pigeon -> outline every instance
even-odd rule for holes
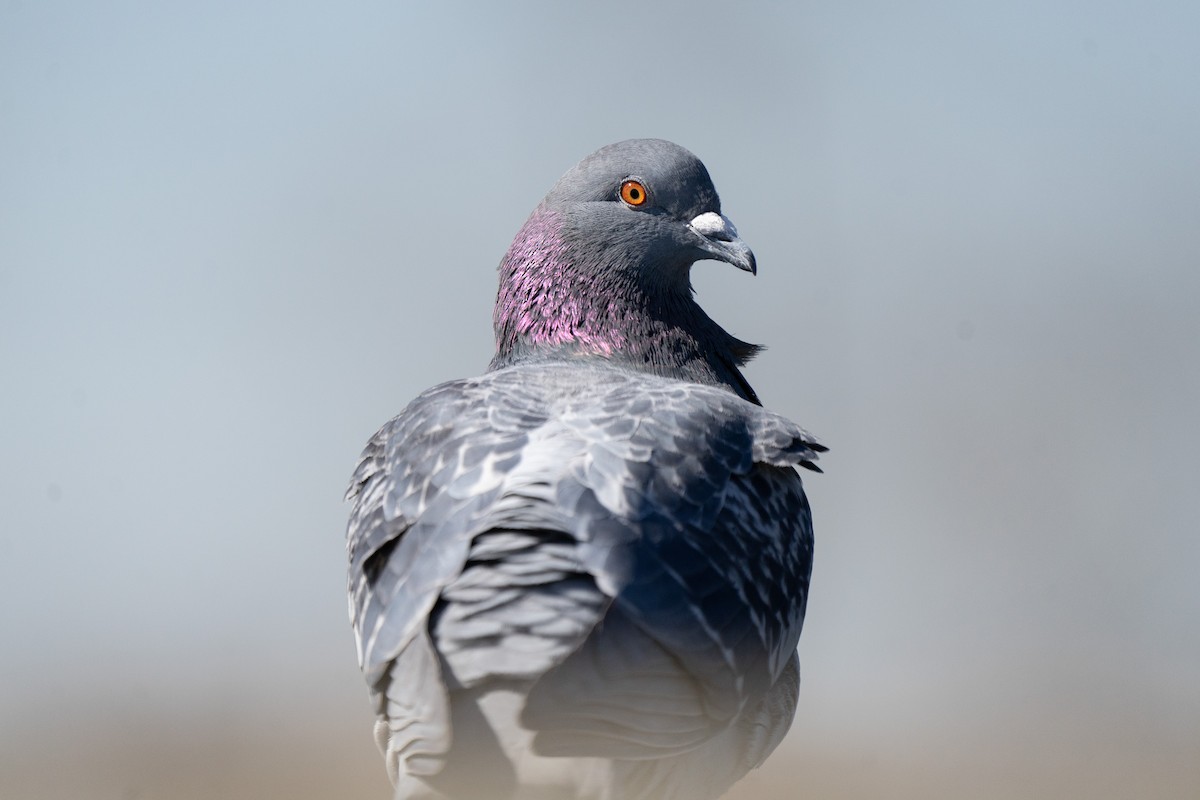
[[[813,540],[810,508],[796,467],[819,471],[814,462],[826,448],[793,422],[764,409],[740,369],[760,348],[729,335],[694,301],[689,269],[698,260],[718,260],[754,275],[756,258],[724,214],[708,171],[696,156],[670,141],[638,138],[603,147],[566,172],[534,210],[501,260],[494,318],[496,353],[484,375],[441,384],[420,395],[368,441],[348,488],[349,609],[359,658],[377,714],[375,734],[398,798],[452,798],[456,800],[699,800],[718,797],[777,748],[794,717],[799,683],[797,652],[810,580]]]

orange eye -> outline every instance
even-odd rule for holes
[[[648,198],[648,194],[643,184],[636,180],[631,179],[624,182],[620,188],[620,196],[623,201],[629,205],[635,207],[640,206],[646,203]]]

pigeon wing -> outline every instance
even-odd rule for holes
[[[429,619],[440,598],[483,598],[458,608],[439,605],[438,641],[481,680],[498,662],[482,647],[471,665],[472,631],[453,622],[480,619],[470,604],[493,602],[460,579],[468,563],[503,562],[504,567],[478,574],[541,585],[561,573],[563,591],[540,595],[569,609],[541,652],[530,651],[525,677],[539,677],[522,716],[540,752],[631,758],[685,752],[722,730],[777,685],[799,637],[811,557],[811,521],[795,464],[809,466],[822,448],[797,426],[726,391],[608,368],[573,364],[543,364],[504,369],[476,379],[445,384],[422,395],[370,440],[347,493],[354,503],[349,530],[351,612],[363,665],[385,716],[409,738],[408,771],[420,770],[418,755],[445,752],[450,736],[445,679],[431,687]],[[513,617],[500,626],[527,638],[548,607],[513,604]]]
[[[793,463],[811,467],[822,447],[796,425],[718,388],[620,373],[605,378],[602,391],[590,393],[562,410],[561,419],[587,443],[587,453],[557,485],[556,501],[576,527],[581,561],[615,603],[578,651],[538,682],[528,700],[523,722],[540,732],[536,742],[541,753],[643,758],[685,751],[712,737],[776,686],[794,652],[802,624],[811,563],[811,514]]]

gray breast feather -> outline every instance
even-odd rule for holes
[[[372,684],[381,684],[393,662],[418,635],[425,636],[435,607],[451,585],[461,607],[437,610],[447,649],[484,652],[495,636],[538,635],[555,644],[533,662],[547,676],[528,704],[526,723],[553,734],[557,751],[592,751],[604,739],[613,755],[640,739],[665,751],[680,751],[762,698],[789,668],[803,620],[813,545],[809,509],[794,464],[810,468],[823,448],[795,424],[723,390],[597,366],[542,364],[513,367],[437,387],[422,395],[373,437],[360,460],[346,496],[354,502],[348,534],[351,612],[361,664]],[[702,719],[680,719],[655,733],[646,733],[646,719],[612,710],[632,711],[638,700],[605,692],[584,668],[555,684],[569,660],[592,660],[609,674],[643,664],[667,683],[665,664],[683,665],[689,685],[663,686],[660,705],[702,709]],[[611,615],[606,637],[625,627],[640,635],[597,659],[595,624]],[[510,603],[501,632],[494,616],[472,610],[474,602]],[[543,596],[518,598],[521,585],[557,587]],[[553,701],[564,690],[578,700],[588,684],[593,704]],[[586,723],[593,724],[585,736],[563,735]]]

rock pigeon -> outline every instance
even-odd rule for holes
[[[725,332],[694,301],[689,270],[696,260],[719,260],[754,274],[756,259],[726,216],[705,166],[686,149],[664,140],[629,140],[601,148],[567,172],[532,213],[503,257],[494,316],[496,353],[483,376],[444,383],[423,393],[368,441],[348,489],[349,608],[360,661],[377,711],[376,735],[398,798],[453,798],[457,800],[700,800],[718,797],[777,747],[794,717],[799,681],[797,650],[809,585],[813,542],[810,511],[796,466],[812,469],[822,446],[796,424],[764,409],[739,368],[760,349]]]

